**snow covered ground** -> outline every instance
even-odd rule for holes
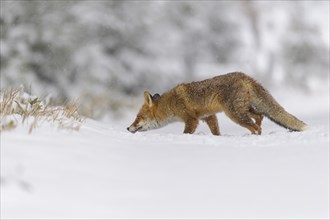
[[[87,219],[106,218],[197,218],[201,219],[212,218],[267,219],[271,218],[284,219],[329,219],[329,96],[327,91],[322,95],[308,96],[292,93],[283,93],[275,96],[286,109],[310,125],[306,132],[289,132],[266,119],[263,123],[263,134],[259,136],[250,135],[249,131],[233,123],[222,114],[218,115],[222,136],[216,137],[211,135],[206,125],[202,123],[194,135],[182,135],[183,124],[177,123],[158,130],[142,133],[132,134],[126,131],[126,127],[133,121],[135,112],[120,120],[108,120],[108,122],[99,122],[88,119],[78,132],[74,131],[60,130],[47,123],[28,135],[27,126],[21,126],[14,130],[1,133],[1,218],[33,218],[83,218]]]

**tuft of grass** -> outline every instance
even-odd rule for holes
[[[23,86],[19,88],[0,90],[0,131],[7,131],[16,128],[19,123],[23,124],[27,122],[29,126],[29,133],[46,121],[56,124],[60,128],[70,129],[78,131],[84,119],[78,112],[80,106],[75,102],[70,102],[65,105],[59,106],[54,106],[50,104],[50,101],[44,100],[37,97],[24,92]]]

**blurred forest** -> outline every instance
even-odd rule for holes
[[[329,85],[329,1],[93,1],[64,1],[60,0],[44,1],[1,1],[0,31],[1,89],[23,85],[38,95],[44,95],[50,93],[55,97],[63,100],[79,98],[85,112],[95,117],[133,105],[134,97],[140,97],[139,102],[143,98],[142,94],[144,90],[162,93],[180,82],[198,80],[233,71],[243,71],[256,78],[268,88],[292,87],[302,92],[311,93]]]

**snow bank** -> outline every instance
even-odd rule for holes
[[[326,99],[314,98],[319,105],[319,112],[306,108],[295,114],[310,125],[309,130],[300,133],[289,132],[266,119],[263,123],[263,134],[259,136],[250,135],[247,130],[236,125],[220,114],[219,121],[223,136],[217,137],[211,135],[206,126],[202,123],[195,135],[182,135],[183,124],[171,124],[165,128],[144,133],[131,134],[124,129],[133,120],[134,114],[120,121],[98,122],[88,119],[78,132],[57,129],[46,124],[29,135],[23,125],[10,132],[1,133],[1,218],[83,218],[87,219],[106,218],[197,218],[201,219],[214,218],[267,219],[271,218],[284,219],[310,219],[329,218],[329,106]],[[291,104],[284,106],[293,113],[301,107],[291,100]],[[312,105],[312,101],[306,98],[306,102]]]

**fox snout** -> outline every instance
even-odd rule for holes
[[[135,133],[138,131],[140,132],[145,131],[152,129],[154,129],[160,127],[156,120],[141,120],[141,117],[138,116],[134,122],[128,127],[127,128],[128,131],[134,134]]]
[[[128,131],[134,134],[135,133],[138,131],[141,131],[142,130],[142,126],[140,124],[138,120],[136,120],[128,127],[127,128]]]
[[[141,129],[143,127],[137,127],[137,128],[132,125],[129,127],[127,127],[127,130],[132,133],[134,134],[135,133]]]

